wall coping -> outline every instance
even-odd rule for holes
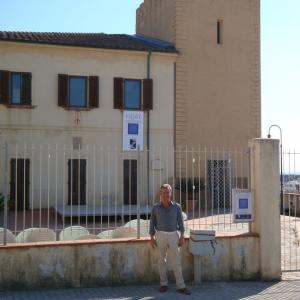
[[[86,240],[56,241],[46,242],[24,243],[9,243],[5,245],[0,245],[0,250],[17,249],[40,248],[50,247],[75,246],[86,246],[106,244],[127,243],[141,243],[150,242],[150,237],[143,237],[139,239],[135,238],[124,238],[112,239],[90,240]],[[250,232],[246,233],[232,232],[223,232],[219,233],[216,233],[216,239],[223,239],[246,238],[251,238],[249,237],[259,238],[259,234]],[[185,237],[185,240],[188,241],[190,237]]]

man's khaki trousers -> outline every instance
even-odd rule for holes
[[[178,231],[172,232],[157,231],[155,235],[156,240],[159,252],[159,259],[158,266],[159,264],[160,284],[162,286],[168,286],[167,271],[167,255],[170,262],[175,276],[177,288],[180,289],[185,287],[184,278],[183,280],[179,249],[178,245],[179,239]]]

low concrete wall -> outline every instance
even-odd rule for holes
[[[108,285],[159,283],[159,279],[157,262],[158,252],[150,247],[148,238],[140,240],[94,241],[86,241],[47,243],[40,243],[16,245],[12,244],[0,247],[0,289],[28,289],[46,287],[82,287]],[[259,264],[258,257],[259,237],[249,235],[240,237],[217,237],[216,255],[212,257],[203,258],[203,280],[254,280],[259,278]],[[186,242],[181,251],[184,277],[187,282],[191,282],[193,278],[193,257],[188,251],[188,242]],[[170,279],[174,280],[171,274]]]

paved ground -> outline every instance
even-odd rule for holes
[[[175,286],[170,286],[168,291],[164,294],[157,293],[157,286],[138,286],[116,287],[93,288],[75,289],[50,290],[30,291],[22,291],[0,292],[0,299],[3,300],[51,300],[49,299],[62,300],[68,299],[77,300],[96,300],[101,299],[122,300],[149,300],[153,299],[166,300],[188,299],[207,300],[217,299],[226,300],[249,299],[265,300],[290,299],[300,299],[300,282],[299,278],[294,278],[297,280],[285,280],[277,283],[255,282],[211,283],[204,283],[199,286],[191,286],[192,296],[187,296],[181,295],[176,292]]]

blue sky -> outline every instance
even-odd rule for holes
[[[300,148],[300,136],[298,132],[300,128],[300,87],[299,83],[300,75],[300,28],[299,24],[300,14],[300,0],[261,0],[261,31],[262,85],[262,136],[266,138],[269,125],[276,124],[281,126],[283,134],[283,143],[286,148]],[[127,33],[131,34],[135,32],[135,10],[143,0],[91,0],[74,2],[74,0],[53,0],[49,1],[33,0],[0,0],[1,7],[0,16],[0,30],[37,31],[61,31],[84,32]],[[279,134],[275,127],[272,131],[272,137],[279,138]]]

